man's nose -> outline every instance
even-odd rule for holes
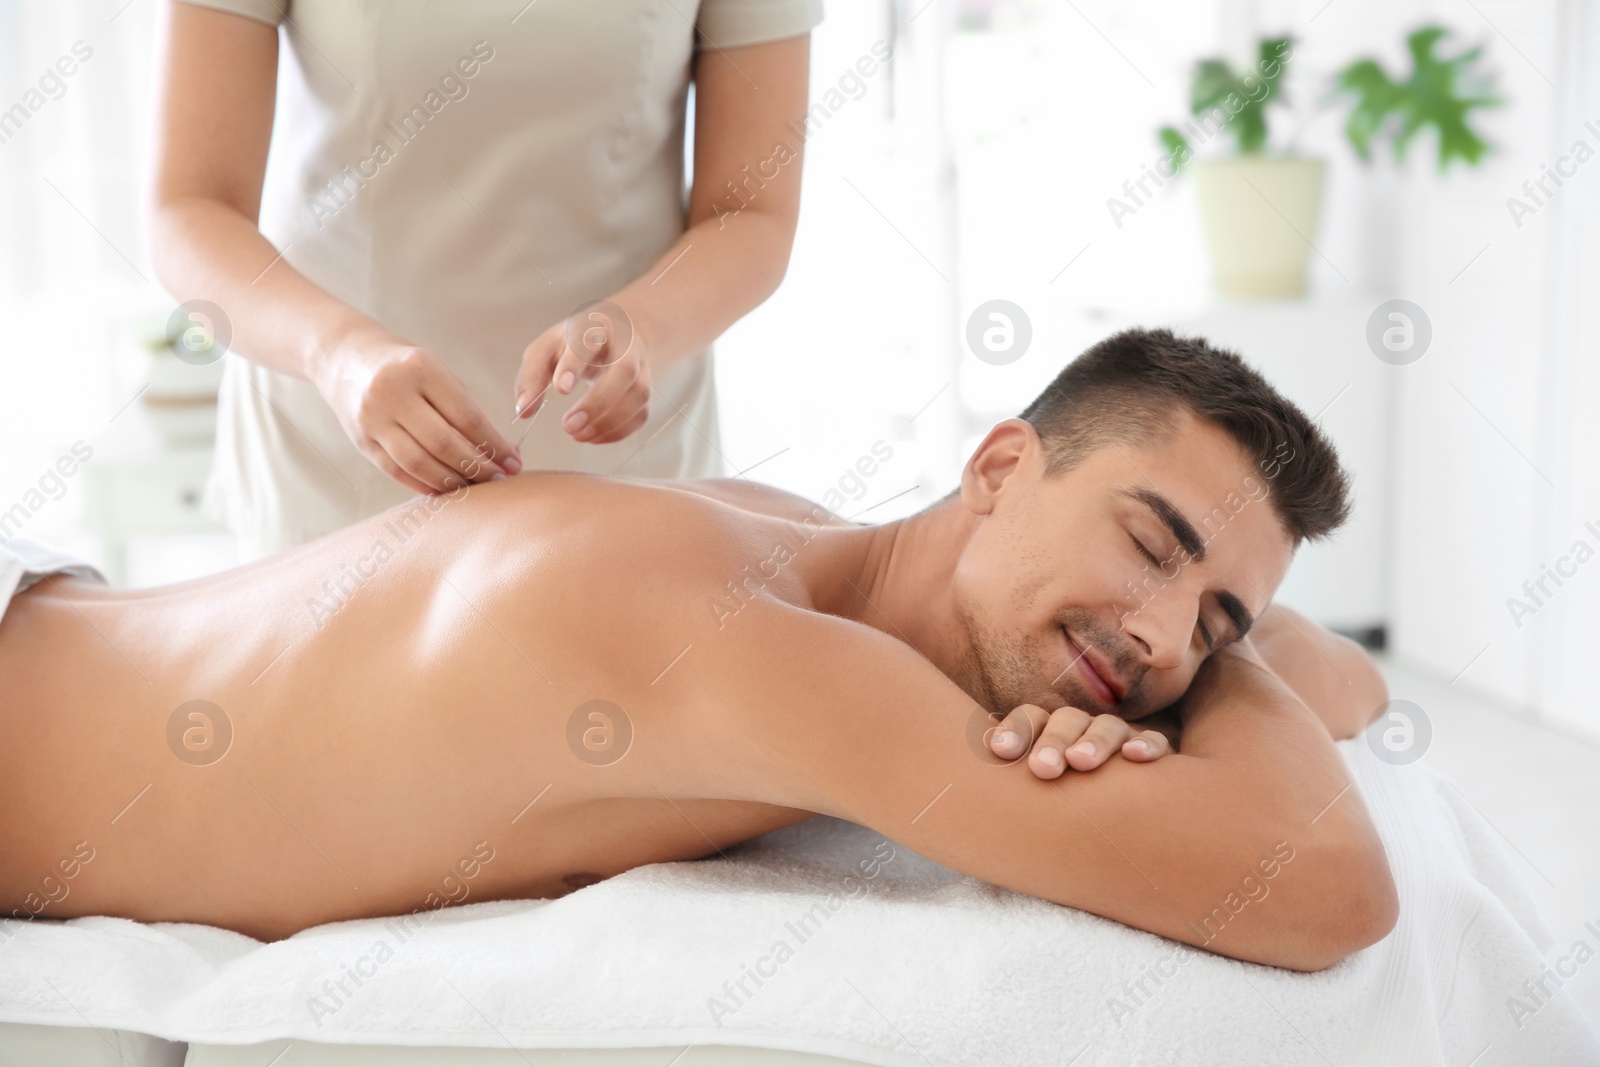
[[[1169,585],[1151,599],[1143,602],[1138,610],[1123,617],[1122,627],[1141,647],[1146,663],[1151,669],[1172,670],[1182,666],[1191,640],[1198,612],[1198,601]]]

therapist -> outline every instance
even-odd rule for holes
[[[797,218],[811,28],[821,20],[820,0],[483,0],[168,0],[164,22],[150,236],[153,262],[164,285],[228,346],[206,512],[235,530],[249,559],[312,539],[410,498],[534,467],[665,479],[722,475],[710,342],[774,291],[786,271]],[[695,82],[693,182],[685,204],[683,185],[687,90]]]

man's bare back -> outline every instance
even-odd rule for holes
[[[2,905],[53,918],[90,914],[209,923],[272,939],[324,921],[413,911],[449,901],[556,895],[644,863],[694,858],[819,812],[859,821],[961,872],[1241,957],[1310,969],[1381,936],[1393,922],[1393,884],[1358,795],[1339,802],[1349,781],[1322,725],[1241,639],[1212,653],[1229,620],[1210,591],[1253,588],[1248,610],[1261,615],[1289,560],[1268,508],[1244,509],[1201,561],[1114,629],[1086,605],[1134,554],[1127,542],[1167,537],[1152,505],[1106,493],[1150,467],[1183,513],[1201,514],[1250,468],[1216,429],[1198,421],[1159,448],[1101,453],[1067,478],[1048,479],[1027,424],[1008,419],[970,462],[961,497],[912,520],[869,528],[836,521],[800,499],[743,483],[628,483],[573,474],[535,474],[435,497],[258,564],[180,586],[132,593],[59,577],[16,599],[0,628],[0,673],[9,688],[0,772]],[[1185,697],[1184,751],[1144,767],[1106,752],[1098,769],[1047,781],[984,750],[989,715],[1024,706],[1053,724],[1089,710],[1136,720]],[[1200,919],[1285,840],[1298,859],[1277,874],[1279,916],[1213,944]],[[87,846],[93,861],[74,864],[69,893],[36,909],[42,886]]]
[[[273,939],[318,922],[411,910],[469,888],[471,900],[556,895],[644,863],[692,858],[809,816],[805,811],[743,800],[721,772],[737,755],[689,725],[708,678],[683,662],[718,636],[717,599],[732,613],[739,605],[724,585],[752,560],[740,550],[790,541],[830,520],[819,508],[805,527],[709,498],[740,493],[558,473],[533,475],[422,500],[264,564],[154,592],[122,592],[74,577],[53,579],[17,599],[0,630],[0,670],[10,692],[0,773],[5,881],[0,896],[9,911],[79,839],[96,855],[52,917],[101,913],[210,923]],[[814,547],[764,585],[768,594],[809,607],[804,577],[842,557],[834,545]],[[192,701],[198,718],[180,715],[191,763],[173,754],[167,720]],[[804,511],[768,490],[758,502]]]

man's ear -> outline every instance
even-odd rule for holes
[[[1042,443],[1032,425],[1018,418],[1008,418],[994,426],[979,445],[969,460],[963,472],[961,491],[962,503],[975,514],[986,515],[992,511],[1006,481],[1030,464],[1038,466],[1042,472]]]

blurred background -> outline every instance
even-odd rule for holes
[[[716,344],[727,470],[815,497],[839,487],[850,518],[886,520],[918,509],[955,486],[964,458],[993,421],[1016,414],[1075,353],[1124,325],[1170,325],[1233,346],[1331,433],[1355,475],[1356,517],[1329,542],[1302,548],[1279,598],[1381,651],[1394,697],[1407,699],[1426,732],[1419,744],[1511,843],[1562,947],[1600,910],[1600,703],[1593,683],[1600,629],[1600,341],[1600,9],[1597,0],[1142,0],[832,0],[815,37],[803,211],[792,264],[781,290]],[[148,267],[141,211],[148,160],[157,0],[10,1],[0,17],[0,532],[69,547],[134,586],[181,580],[229,566],[233,541],[199,516],[219,365],[193,366],[173,358],[163,327],[174,306]],[[1235,175],[1243,116],[1208,138],[1187,130],[1197,162],[1173,176],[1158,129],[1189,120],[1197,61],[1217,57],[1242,74],[1258,63],[1263,37],[1293,41],[1255,170]],[[1396,161],[1391,114],[1362,161],[1345,127],[1354,107],[1382,95],[1332,92],[1366,58],[1447,125],[1423,125]],[[1454,103],[1429,75],[1471,48],[1482,53],[1454,67],[1458,96],[1496,96],[1499,105],[1468,109],[1464,122],[1489,148],[1439,160],[1461,144]],[[92,53],[47,96],[26,94],[79,41]],[[1568,987],[1600,1019],[1600,968]],[[849,472],[881,440],[894,454],[870,479]],[[882,42],[895,58],[866,78],[853,71]],[[1407,37],[1427,24],[1449,31],[1418,56]]]

